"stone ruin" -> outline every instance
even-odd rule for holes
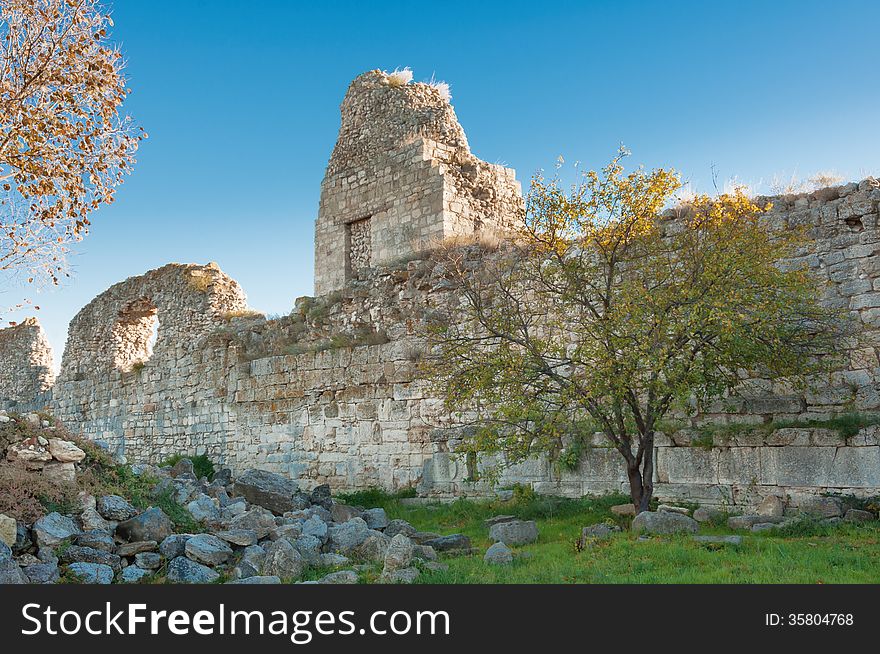
[[[334,489],[409,488],[440,496],[489,493],[493,490],[471,479],[466,463],[454,455],[457,433],[418,367],[425,344],[420,327],[433,315],[453,316],[459,299],[452,296],[430,254],[432,245],[449,238],[475,241],[486,235],[502,235],[524,210],[520,188],[512,170],[480,161],[472,154],[451,106],[435,88],[424,84],[396,84],[384,73],[374,70],[355,79],[343,100],[341,130],[324,178],[315,233],[315,298],[300,298],[289,316],[270,320],[249,310],[242,289],[216,266],[172,264],[114,285],[87,305],[71,322],[59,378],[53,381],[51,351],[36,319],[0,332],[0,407],[19,412],[47,407],[73,431],[101,440],[130,461],[156,463],[175,453],[204,454],[235,471],[256,467],[288,475],[307,488],[328,482]],[[849,363],[807,391],[795,391],[774,380],[756,380],[739,394],[707,408],[692,423],[755,425],[727,432],[708,445],[695,428],[657,436],[655,489],[658,498],[716,505],[754,505],[769,495],[786,495],[793,506],[825,491],[866,496],[880,494],[880,426],[868,426],[845,438],[835,430],[817,427],[767,428],[774,421],[819,421],[848,412],[880,412],[880,278],[879,183],[870,178],[859,183],[772,198],[773,207],[764,217],[770,229],[806,227],[812,239],[800,256],[823,285],[826,303],[848,309],[863,327],[859,344],[846,352]],[[576,471],[563,471],[541,458],[508,469],[500,484],[527,483],[540,492],[571,496],[629,489],[618,453],[599,442],[587,451]],[[478,267],[483,249],[462,244],[462,252]]]

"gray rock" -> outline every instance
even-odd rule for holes
[[[225,541],[234,545],[244,547],[256,544],[258,540],[256,531],[248,529],[235,529],[216,532],[217,537]]]
[[[514,490],[505,489],[496,491],[497,498],[501,501],[508,501],[512,500],[514,495]]]
[[[114,572],[112,568],[105,564],[89,562],[76,562],[67,566],[67,571],[78,579],[83,583],[90,584],[108,584],[112,583],[114,576]]]
[[[700,523],[712,523],[720,521],[723,518],[724,514],[721,510],[711,507],[700,507],[694,511],[693,518]]]
[[[83,511],[80,517],[84,530],[91,531],[105,531],[109,532],[113,530],[112,527],[111,522],[106,520],[100,515],[96,509],[87,506]]]
[[[388,574],[396,570],[402,569],[410,566],[414,556],[413,545],[412,541],[406,536],[402,534],[398,534],[391,539],[387,547],[384,559],[383,575]]]
[[[857,509],[849,509],[844,516],[844,520],[850,522],[866,522],[874,520],[875,518],[874,514],[868,511]]]
[[[433,532],[428,532],[414,531],[414,532],[406,534],[414,543],[420,544],[424,544],[430,541],[442,537],[438,534]]]
[[[782,499],[776,496],[771,495],[764,498],[757,508],[756,513],[761,516],[776,518],[782,518],[784,514],[785,505]]]
[[[323,556],[329,556],[321,553],[322,545],[321,540],[314,536],[308,535],[303,535],[290,542],[294,545],[308,565],[315,567],[322,565]],[[348,559],[337,554],[330,554],[333,556],[339,556]]]
[[[247,529],[256,532],[258,539],[265,538],[276,525],[273,514],[268,510],[260,506],[256,506],[229,521],[228,526],[229,530]]]
[[[158,507],[152,507],[137,516],[118,524],[116,531],[117,536],[128,542],[143,541],[155,541],[160,543],[173,533],[174,524],[168,516]]]
[[[13,518],[4,514],[0,514],[0,541],[12,548],[14,547],[17,539],[17,521]]]
[[[321,506],[330,511],[332,505],[331,490],[328,484],[323,484],[314,488],[310,494],[310,500],[312,504]]]
[[[234,580],[228,581],[225,584],[242,585],[274,585],[281,584],[281,580],[278,576],[272,575],[256,575]]]
[[[236,500],[231,501],[222,507],[220,513],[222,522],[228,523],[236,517],[243,514],[247,511],[247,502],[243,498],[239,498]]]
[[[354,518],[339,525],[334,525],[328,530],[329,544],[329,549],[334,552],[342,554],[347,554],[351,552],[365,540],[370,535],[370,531],[365,521],[361,518]]]
[[[492,517],[485,520],[483,524],[487,529],[492,527],[493,525],[512,521],[517,520],[516,516],[510,515],[497,515]]]
[[[327,574],[318,581],[319,584],[330,584],[341,585],[358,584],[358,574],[352,570],[343,570]]]
[[[763,522],[761,523],[756,523],[751,526],[750,530],[755,533],[769,531],[779,528],[779,523]]]
[[[97,510],[100,515],[107,520],[124,521],[130,519],[138,514],[138,510],[133,506],[123,497],[116,495],[108,495],[97,498]]]
[[[489,535],[490,539],[502,542],[509,546],[528,544],[536,542],[538,538],[538,531],[535,521],[530,521],[513,520],[494,524],[489,530]]]
[[[121,583],[130,584],[138,583],[145,577],[151,574],[150,570],[145,569],[135,566],[128,566],[122,570],[119,576],[119,580]]]
[[[409,567],[393,571],[387,575],[381,575],[381,582],[392,584],[413,584],[418,578],[420,573],[415,567]]]
[[[187,510],[196,521],[211,523],[216,522],[220,520],[220,509],[215,505],[213,500],[207,495],[202,493],[186,505]]]
[[[816,496],[808,499],[801,502],[799,508],[801,512],[821,518],[829,518],[842,516],[844,512],[843,502],[839,498],[833,497],[826,497]]]
[[[580,546],[584,547],[588,542],[593,541],[606,540],[610,538],[612,534],[616,533],[621,531],[619,526],[613,524],[603,523],[598,523],[583,528],[579,542]]]
[[[226,542],[210,534],[198,534],[186,541],[185,548],[185,552],[187,557],[195,561],[206,565],[215,566],[226,562],[233,551]]]
[[[332,521],[338,523],[343,523],[355,517],[363,517],[363,510],[359,508],[344,504],[333,504],[330,510]]]
[[[664,534],[687,533],[696,533],[698,529],[698,523],[692,518],[677,513],[667,512],[654,512],[644,511],[635,516],[632,523],[632,532],[638,534]]]
[[[168,564],[166,579],[172,583],[197,584],[203,584],[212,583],[219,578],[219,574],[210,568],[188,558],[184,557],[177,557]]]
[[[131,557],[143,552],[151,552],[157,550],[157,545],[156,541],[135,541],[137,542],[120,544],[116,552],[120,557]]]
[[[33,544],[30,534],[30,530],[28,526],[20,522],[17,522],[16,529],[16,539],[14,544],[10,546],[14,553],[18,553],[30,549]]]
[[[311,505],[310,495],[300,490],[297,490],[294,494],[292,500],[293,506],[293,510],[301,510],[308,509]]]
[[[733,516],[728,519],[727,524],[730,529],[750,529],[754,524],[773,522],[782,522],[782,518],[772,518],[768,516],[763,516],[752,514],[746,514],[748,515]]]
[[[372,508],[363,512],[363,518],[370,529],[379,530],[385,529],[389,524],[389,520],[385,511],[383,508]]]
[[[265,559],[262,566],[262,575],[274,575],[284,579],[299,579],[305,570],[306,564],[300,553],[286,538],[272,542],[266,546]]]
[[[390,539],[381,532],[375,531],[370,531],[366,539],[352,551],[352,556],[363,561],[374,561],[379,562],[383,561],[390,541]]]
[[[435,561],[437,558],[437,554],[433,547],[419,544],[414,544],[413,549],[415,558],[426,561]]]
[[[236,480],[233,488],[236,495],[244,497],[251,503],[269,510],[279,515],[294,508],[293,496],[297,489],[296,484],[290,479],[278,474],[256,469],[248,469]]]
[[[715,544],[719,544],[742,545],[742,536],[734,535],[694,535],[692,538],[695,542]]]
[[[114,552],[116,549],[116,544],[112,537],[108,532],[92,530],[81,532],[75,536],[73,542],[77,545],[85,547],[89,547],[107,552]]]
[[[60,572],[57,564],[51,563],[37,563],[24,567],[22,570],[28,578],[31,584],[54,584],[60,579]]]
[[[185,555],[185,548],[186,542],[193,536],[189,534],[171,534],[164,539],[159,546],[159,551],[162,556],[169,560]]]
[[[30,583],[28,576],[22,571],[17,562],[13,559],[12,550],[4,541],[0,541],[0,584],[26,584]]]
[[[469,537],[462,534],[451,534],[453,535],[442,536],[425,541],[423,544],[431,547],[438,552],[452,552],[458,550],[469,550],[471,547],[471,542]]]
[[[427,571],[434,572],[446,572],[449,570],[449,566],[447,564],[438,562],[427,562],[422,564],[422,568]]]
[[[499,541],[488,548],[484,556],[484,562],[493,565],[504,565],[512,563],[513,559],[513,554],[509,547],[502,542]]]
[[[334,553],[324,553],[319,555],[319,561],[318,566],[323,567],[336,567],[348,565],[350,562],[350,558]],[[302,549],[298,551],[302,553]]]
[[[170,468],[169,473],[171,477],[175,478],[189,476],[195,477],[194,470],[194,466],[192,460],[188,458],[182,458]]]
[[[307,536],[312,536],[318,538],[321,542],[325,542],[327,540],[328,530],[328,525],[316,515],[313,515],[302,524],[302,535]]]
[[[56,547],[66,540],[71,539],[81,531],[74,520],[69,517],[53,512],[37,520],[34,524],[32,530],[38,547],[47,547],[52,548]]]
[[[79,563],[93,563],[106,565],[111,568],[114,572],[118,572],[121,568],[121,561],[119,556],[108,552],[90,547],[73,545],[64,549],[60,557],[63,562],[68,564]]]
[[[389,522],[388,526],[384,530],[384,534],[392,538],[399,533],[401,533],[409,537],[416,533],[416,529],[411,524],[404,520],[400,519],[394,519]]]
[[[161,567],[163,560],[161,555],[155,552],[140,552],[135,557],[135,566],[136,566],[145,570],[155,570]]]
[[[634,505],[630,503],[631,504],[626,504],[616,505],[612,506],[610,510],[613,514],[621,516],[635,516],[635,509]]]
[[[684,507],[681,507],[672,505],[664,504],[659,504],[658,507],[658,512],[667,512],[676,513],[687,516],[690,516],[691,510]]]

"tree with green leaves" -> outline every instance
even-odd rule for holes
[[[598,432],[621,454],[636,511],[646,511],[653,495],[654,441],[661,421],[732,391],[750,374],[802,382],[821,367],[839,335],[840,317],[820,305],[821,288],[804,268],[788,264],[805,237],[795,230],[772,234],[759,220],[763,210],[739,190],[714,197],[699,196],[672,212],[664,211],[681,185],[679,175],[668,169],[624,171],[623,151],[600,172],[583,172],[570,187],[556,178],[533,177],[520,232],[485,255],[477,270],[459,245],[440,248],[437,253],[453,290],[462,296],[460,317],[432,330],[428,373],[458,423],[473,423],[458,451],[500,455],[509,465],[540,455],[555,457],[590,443]]]

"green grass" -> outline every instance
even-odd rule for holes
[[[459,532],[469,535],[480,553],[492,544],[482,520],[502,513],[537,521],[540,534],[537,544],[514,548],[516,558],[511,566],[499,567],[485,565],[481,556],[441,557],[450,569],[445,572],[423,573],[419,583],[485,584],[489,583],[880,583],[880,522],[863,525],[818,523],[800,520],[779,533],[734,532],[723,526],[701,526],[701,534],[742,534],[744,542],[739,546],[694,543],[689,536],[657,536],[642,542],[626,530],[579,552],[574,547],[583,526],[610,520],[627,528],[629,519],[612,515],[610,506],[628,501],[621,495],[575,500],[543,497],[488,503],[460,500],[453,503],[422,506],[403,506],[398,498],[373,492],[367,505],[384,507],[390,518],[404,518],[420,530],[445,534]]]

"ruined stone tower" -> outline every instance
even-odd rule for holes
[[[514,170],[480,160],[470,152],[466,138],[451,105],[438,88],[424,83],[403,84],[395,76],[376,70],[360,75],[350,85],[342,103],[340,131],[321,186],[321,197],[315,232],[315,294],[320,296],[343,287],[346,282],[372,267],[400,260],[448,237],[504,230],[522,210],[523,201]]]

